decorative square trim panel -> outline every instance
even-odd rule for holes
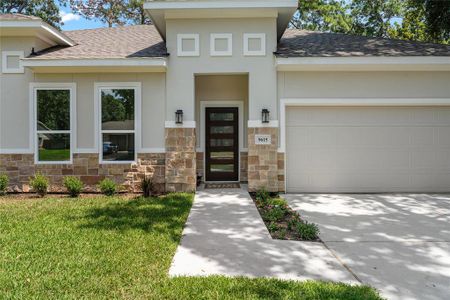
[[[24,68],[22,65],[22,61],[20,60],[24,58],[24,51],[2,51],[2,73],[24,73]],[[10,57],[13,56],[19,57],[19,67],[17,68],[8,68],[8,57]]]
[[[230,33],[213,33],[211,34],[210,35],[210,55],[213,56],[232,56],[233,49],[232,38],[232,34]],[[216,40],[218,40],[219,39],[226,39],[227,41],[227,49],[225,50],[216,50]]]
[[[244,46],[243,52],[244,56],[265,56],[266,54],[266,34],[264,33],[245,33],[243,37],[244,41],[243,40]],[[250,50],[249,47],[249,40],[252,39],[258,39],[260,40],[260,44],[261,46],[259,50]]]
[[[200,56],[199,38],[199,34],[178,34],[177,37],[177,55],[181,57],[198,56]],[[183,51],[183,40],[194,40],[194,49],[191,51]]]

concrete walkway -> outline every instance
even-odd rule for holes
[[[365,283],[379,289],[384,297],[391,300],[433,300],[450,299],[450,195],[410,194],[352,194],[338,195],[302,194],[289,194],[285,196],[292,208],[296,210],[309,221],[319,224],[322,241]]]
[[[307,279],[318,280],[337,281],[349,283],[358,283],[354,276],[353,277],[322,243],[273,240],[270,236],[249,194],[244,189],[224,189],[222,190],[208,190],[198,191],[184,231],[182,240],[175,255],[169,272],[170,276],[199,276],[214,275],[264,277],[274,277],[284,279],[307,280]]]

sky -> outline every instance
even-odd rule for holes
[[[60,15],[64,24],[62,27],[62,30],[67,31],[72,30],[89,29],[102,27],[106,27],[107,25],[101,22],[94,20],[88,20],[84,18],[83,17],[72,13],[70,8],[69,7],[65,7],[60,5]]]

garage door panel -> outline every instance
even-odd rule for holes
[[[440,127],[435,129],[435,139],[436,141],[439,146],[445,146],[450,147],[450,127]]]
[[[450,107],[442,107],[296,107],[287,109],[286,132],[286,175],[287,191],[292,192],[436,192],[450,191]],[[298,120],[299,115],[304,119]]]

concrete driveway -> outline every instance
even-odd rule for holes
[[[361,281],[380,290],[383,296],[389,299],[426,299],[433,300],[450,299],[450,195],[404,194],[395,195],[389,194],[355,194],[333,195],[307,194],[289,194],[285,196],[292,208],[296,210],[307,220],[319,224],[322,240],[351,270]]]

